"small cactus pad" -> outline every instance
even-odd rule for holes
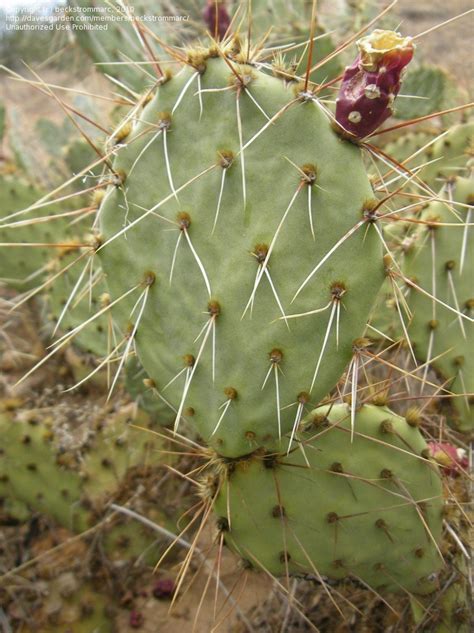
[[[242,456],[261,446],[278,446],[279,436],[292,430],[305,408],[318,403],[337,382],[352,354],[352,340],[363,333],[369,311],[384,277],[381,244],[371,221],[376,221],[376,205],[358,147],[340,138],[310,93],[251,67],[213,58],[213,50],[188,53],[195,66],[161,84],[113,165],[125,183],[109,189],[100,210],[103,245],[99,253],[113,300],[135,287],[134,295],[116,305],[124,323],[135,323],[135,345],[141,362],[160,393],[174,409],[177,421],[186,416],[221,455]],[[286,315],[308,313],[302,317],[287,319]]]
[[[47,262],[51,254],[47,244],[67,239],[71,232],[63,219],[28,224],[27,220],[59,214],[64,207],[59,204],[44,205],[25,214],[12,215],[36,204],[43,194],[33,185],[21,179],[0,175],[0,243],[11,245],[2,247],[2,253],[0,263],[0,280],[14,287],[24,290],[40,285],[41,280],[45,275]],[[13,245],[25,243],[25,247]],[[39,246],[28,246],[31,242]]]
[[[159,452],[161,444],[158,436],[130,428],[131,414],[130,407],[108,413],[92,406],[80,411],[68,412],[67,405],[59,405],[55,408],[26,410],[0,414],[1,449],[0,460],[0,496],[20,500],[32,510],[44,513],[69,529],[80,531],[91,527],[110,499],[119,494],[134,468],[162,463]],[[146,427],[149,418],[141,412],[133,421],[139,427]]]
[[[110,301],[104,279],[103,273],[97,265],[97,257],[91,262],[92,255],[85,254],[81,262],[74,263],[81,255],[81,248],[76,248],[73,243],[68,247],[62,249],[49,263],[49,272],[51,277],[57,276],[47,289],[47,317],[56,327],[59,321],[59,330],[66,333],[80,326],[105,307]],[[102,316],[94,319],[88,327],[83,327],[74,338],[74,343],[84,352],[100,357],[104,357],[111,352],[115,345],[112,320],[109,312],[105,311]],[[61,275],[57,273],[64,271]]]
[[[398,99],[395,111],[395,116],[400,119],[407,120],[425,116],[454,106],[460,101],[456,97],[456,85],[447,72],[436,66],[423,65],[409,70],[403,82],[403,88],[404,98]]]
[[[305,429],[298,437],[301,445],[285,455],[256,454],[249,459],[222,464],[218,468],[218,494],[215,507],[226,544],[254,567],[279,576],[290,574],[309,574],[336,580],[350,577],[361,580],[375,589],[399,592],[428,593],[436,589],[437,572],[443,565],[437,545],[441,535],[443,498],[441,482],[436,465],[427,458],[427,446],[419,431],[387,408],[365,405],[356,413],[352,442],[349,405],[340,404],[318,408],[309,416]]]
[[[466,165],[466,161],[474,155],[474,122],[469,122],[452,126],[445,132],[440,134],[439,138],[433,142],[433,131],[426,135],[422,133],[413,133],[405,134],[387,145],[386,152],[401,162],[416,154],[407,164],[408,168],[412,169],[418,166],[425,165],[418,173],[426,184],[436,191],[445,179],[457,175],[462,175]]]

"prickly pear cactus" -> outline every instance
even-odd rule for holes
[[[435,66],[422,65],[408,72],[403,84],[403,98],[398,99],[395,114],[397,118],[405,120],[413,119],[424,116],[453,107],[460,101],[456,93],[456,83],[443,69]]]
[[[423,597],[410,598],[413,617],[418,630],[428,633],[470,633],[473,623],[472,595],[470,577],[469,536],[472,525],[472,513],[466,512],[470,502],[469,478],[461,476],[462,471],[466,472],[468,468],[468,460],[461,449],[449,444],[434,443],[432,451],[442,464],[441,472],[446,483],[445,489],[446,501],[444,523],[446,527],[441,547],[446,563],[439,580],[439,586],[434,594]]]
[[[466,162],[474,153],[474,121],[461,124],[454,125],[444,132],[439,134],[439,138],[432,143],[433,137],[418,133],[403,135],[386,146],[386,152],[401,162],[416,154],[414,158],[406,164],[411,169],[416,166],[426,164],[418,174],[428,186],[437,191],[445,179],[453,176],[462,175],[465,170]]]
[[[428,159],[434,162],[426,166],[421,172],[421,178],[437,191],[444,179],[459,175],[465,175],[464,169],[467,161],[474,156],[474,121],[452,126],[437,142],[432,145],[432,149],[427,154]]]
[[[31,223],[32,218],[46,217],[55,214],[61,213],[61,209],[66,210],[61,204],[47,205],[42,206],[28,214],[20,214],[13,217],[15,212],[24,210],[37,203],[43,194],[34,186],[19,178],[0,175],[0,240],[2,244],[2,255],[0,265],[0,280],[18,289],[25,290],[39,285],[47,272],[47,264],[51,254],[47,244],[58,242],[58,233],[66,239],[72,234],[65,220],[59,219],[52,221]],[[13,245],[25,242],[25,247]],[[27,246],[34,243],[38,246]]]
[[[252,27],[255,31],[256,38],[263,37],[269,29],[272,29],[274,37],[280,37],[287,34],[292,24],[300,21],[304,22],[311,15],[311,7],[306,3],[299,3],[304,6],[299,7],[294,3],[283,0],[273,0],[271,3],[266,0],[251,0],[251,11]],[[246,1],[247,9],[249,8],[250,3]]]
[[[450,421],[457,430],[473,434],[474,428],[474,404],[471,399],[474,388],[474,360],[472,354],[468,352],[474,344],[474,329],[472,321],[474,310],[472,272],[474,264],[472,242],[472,205],[474,201],[474,181],[472,177],[452,177],[447,180],[438,196],[440,200],[428,203],[421,217],[422,223],[412,236],[412,246],[405,255],[404,270],[407,279],[416,283],[409,289],[408,304],[412,314],[409,333],[417,357],[424,362],[430,362],[446,381],[446,389],[454,394],[451,402]],[[420,292],[417,287],[423,288],[426,292]]]
[[[21,501],[31,511],[41,512],[69,529],[80,532],[92,527],[101,520],[110,501],[127,500],[140,489],[137,499],[141,510],[151,520],[175,530],[175,522],[163,512],[165,495],[162,490],[160,507],[156,505],[156,497],[153,492],[161,474],[156,469],[162,461],[159,452],[161,445],[160,438],[145,431],[130,428],[130,420],[139,427],[146,428],[149,423],[148,417],[141,412],[132,420],[130,407],[107,414],[93,407],[71,412],[67,404],[52,408],[0,413],[1,444],[0,467],[0,497]],[[129,559],[139,556],[156,541],[156,534],[136,529],[136,525],[125,520],[105,522],[102,530],[104,545],[109,557],[114,560]],[[147,552],[148,560],[156,561],[157,548],[153,547]],[[10,512],[16,508],[10,503]]]
[[[106,306],[110,300],[105,283],[103,272],[98,268],[87,254],[82,258],[82,262],[74,263],[81,254],[81,250],[72,242],[61,250],[49,264],[49,272],[50,278],[55,277],[54,282],[47,287],[45,295],[47,300],[46,307],[48,321],[62,332],[67,333],[78,328]],[[110,313],[106,310],[101,317],[95,319],[91,325],[80,330],[74,338],[74,344],[79,346],[84,352],[100,357],[105,357],[111,352],[114,345],[114,332]]]
[[[229,456],[245,455],[262,445],[278,447],[279,437],[295,428],[305,408],[317,403],[336,384],[352,354],[352,340],[363,331],[372,304],[384,277],[380,240],[372,224],[376,205],[358,147],[340,138],[310,92],[242,64],[216,58],[214,49],[189,52],[190,67],[163,83],[145,109],[113,166],[124,184],[109,189],[100,210],[102,245],[98,251],[113,299],[134,293],[116,304],[124,325],[132,321],[136,348],[141,362],[160,393],[175,411],[177,426],[186,416],[219,453]]]
[[[428,162],[433,151],[432,146],[436,141],[438,131],[433,128],[428,128],[421,131],[404,132],[384,147],[389,155],[401,163],[409,159],[411,159],[407,166],[411,168],[416,165]]]
[[[106,0],[73,0],[68,8],[75,25],[74,32],[78,44],[95,62],[97,70],[116,79],[130,90],[140,92],[144,87],[153,85],[157,80],[152,66],[148,67],[137,63],[143,61],[143,50],[142,39],[133,17],[141,17],[147,28],[160,38],[165,39],[168,43],[172,41],[181,42],[188,37],[189,33],[196,34],[192,26],[200,22],[200,16],[195,7],[183,6],[150,0],[134,0],[133,6],[126,4],[109,5]],[[107,12],[111,18],[108,22],[105,31],[87,27],[93,26]],[[158,45],[153,47],[157,50],[157,57],[162,57],[163,52]],[[163,16],[171,18],[166,21]],[[80,9],[86,9],[81,14]]]
[[[301,24],[295,23],[292,28],[286,39],[291,39],[298,47],[283,56],[292,71],[299,76],[304,76],[306,72],[308,63],[310,46],[309,43],[311,34],[307,27],[303,27]],[[311,67],[316,66],[321,61],[329,56],[335,50],[335,45],[331,35],[322,25],[318,24],[315,29],[313,37],[316,38],[312,53]],[[342,68],[340,61],[337,56],[327,61],[320,67],[313,70],[310,74],[311,81],[319,83],[323,83],[335,77],[341,72]]]
[[[224,534],[226,544],[255,567],[277,575],[305,573],[337,579],[352,577],[361,580],[376,589],[429,593],[436,587],[436,575],[442,564],[438,546],[441,530],[442,489],[436,466],[427,459],[429,452],[419,430],[384,407],[365,405],[357,412],[352,432],[350,409],[346,404],[318,408],[310,415],[303,431],[298,436],[300,446],[286,455],[262,453],[241,461],[217,464],[218,481],[207,480],[218,492],[215,509],[219,517],[217,524]]]
[[[81,585],[72,572],[65,572],[47,583],[47,595],[41,608],[34,613],[36,623],[35,630],[39,633],[51,633],[55,631],[67,631],[71,633],[113,633],[114,629],[113,617],[108,609],[110,601],[107,596],[97,591],[97,587],[85,582]]]
[[[83,170],[86,166],[91,164],[96,160],[97,156],[88,143],[82,140],[78,140],[76,139],[68,144],[63,150],[65,163],[69,170],[70,174],[76,175]]]
[[[35,135],[42,144],[45,149],[50,156],[57,159],[61,158],[61,153],[64,147],[69,144],[74,133],[75,129],[71,122],[67,118],[59,124],[47,118],[39,118],[35,125]]]
[[[157,395],[153,382],[148,376],[146,372],[136,356],[132,356],[127,362],[125,366],[125,370],[124,387],[139,408],[147,412],[157,424],[164,426],[172,426],[174,422],[174,415],[172,409]]]
[[[421,601],[417,599],[412,599],[411,604],[413,617],[420,630],[429,633],[469,633],[472,629],[472,600],[469,582],[469,573],[468,562],[463,555],[458,554],[452,558],[443,576],[440,589],[434,594],[427,596]]]
[[[309,25],[311,21],[311,6],[307,3],[289,3],[283,0],[278,0],[271,2],[264,0],[252,0],[251,24],[252,32],[255,41],[267,36],[272,45],[284,45],[291,46],[287,52],[275,52],[273,63],[275,72],[282,71],[288,79],[293,73],[300,77],[306,73],[309,55],[311,31]],[[316,65],[332,53],[336,47],[332,36],[316,16],[316,22],[313,35],[315,39],[312,49],[311,67]],[[339,74],[342,69],[341,62],[337,55],[326,61],[322,66],[313,70],[310,74],[311,81],[322,83],[333,78]],[[248,24],[244,21],[244,28]]]

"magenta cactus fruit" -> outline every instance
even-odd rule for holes
[[[404,69],[413,57],[415,46],[411,38],[392,31],[378,29],[357,41],[359,53],[353,64],[346,68],[337,100],[336,113],[336,121],[346,131],[358,138],[365,138],[377,129],[393,112],[393,103],[399,92]]]
[[[154,597],[159,600],[168,600],[172,598],[175,592],[176,588],[176,584],[172,578],[163,578],[156,581],[152,592]]]
[[[453,477],[458,477],[463,471],[469,469],[469,462],[465,450],[446,442],[439,442],[433,441],[428,443],[428,445],[431,457],[436,461],[445,475]]]
[[[134,629],[141,628],[144,622],[144,618],[141,612],[140,612],[136,610],[132,610],[129,617],[129,621],[130,627]]]
[[[231,19],[226,6],[225,0],[207,0],[206,6],[203,12],[203,18],[211,35],[215,38],[221,40],[223,39],[230,25]]]

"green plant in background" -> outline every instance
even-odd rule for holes
[[[419,166],[420,170],[416,170],[423,183],[432,189],[438,190],[444,180],[452,176],[461,175],[465,169],[466,161],[473,155],[474,147],[474,122],[470,121],[454,125],[439,133],[435,128],[424,132],[406,133],[387,144],[385,151],[412,170]]]
[[[455,106],[459,101],[455,81],[441,68],[434,66],[423,65],[408,72],[403,85],[403,90],[406,97],[398,100],[395,116],[400,119],[407,120],[425,116],[437,111],[441,111]]]
[[[149,64],[143,64],[143,42],[148,41],[150,32],[161,39],[165,39],[168,44],[181,42],[188,37],[188,31],[194,34],[192,17],[196,18],[200,26],[200,16],[191,10],[186,6],[181,7],[164,1],[157,3],[151,0],[140,0],[132,2],[133,11],[127,11],[126,4],[111,5],[104,0],[97,1],[87,0],[74,0],[70,5],[70,14],[72,18],[76,17],[78,27],[94,25],[94,21],[105,16],[104,11],[113,14],[104,31],[91,28],[79,28],[74,31],[78,44],[97,65],[97,69],[116,80],[129,91],[137,93],[154,84],[157,79],[153,64],[153,58],[148,55]],[[185,20],[147,20],[144,27],[141,21],[134,20],[135,16],[167,16],[172,19],[180,10]],[[88,9],[96,8],[96,12],[75,13],[78,8]],[[162,57],[163,49],[158,45],[158,57]]]
[[[421,216],[422,223],[411,236],[411,245],[407,250],[404,260],[404,271],[409,291],[407,302],[412,316],[408,332],[416,355],[439,372],[447,389],[456,396],[451,399],[452,410],[448,416],[450,423],[459,430],[472,434],[474,427],[474,409],[471,395],[474,391],[474,367],[471,354],[465,352],[474,344],[472,323],[464,316],[471,317],[474,313],[474,305],[472,289],[473,250],[471,240],[471,208],[474,201],[474,182],[471,175],[467,177],[453,176],[447,179],[439,194],[439,200],[428,203]],[[415,285],[429,290],[429,294],[417,292]],[[455,209],[450,201],[458,203]],[[451,230],[454,224],[457,230]]]
[[[138,528],[129,520],[104,519],[110,500],[129,502],[131,508],[138,507],[151,520],[175,530],[175,522],[183,508],[181,499],[175,498],[172,481],[166,491],[160,484],[167,458],[162,456],[164,445],[159,436],[146,431],[147,427],[154,428],[146,414],[140,413],[132,419],[130,405],[122,409],[110,407],[108,411],[92,406],[70,413],[67,405],[59,405],[52,408],[1,412],[2,453],[0,457],[0,494],[9,513],[23,521],[31,512],[40,512],[67,528],[76,532],[83,532],[99,524],[104,549],[111,560],[134,560],[146,551],[146,560],[152,563],[156,561],[161,545],[152,531]],[[161,502],[157,507],[155,493],[160,488]],[[132,423],[143,430],[131,428]]]
[[[68,227],[67,219],[55,219],[54,223],[46,221],[31,223],[23,211],[36,204],[44,195],[42,191],[22,178],[14,175],[0,175],[0,215],[2,222],[0,229],[0,240],[3,244],[0,268],[0,277],[2,281],[21,290],[26,290],[39,286],[46,276],[51,255],[51,249],[47,246],[58,241],[58,234],[65,241],[70,240],[74,232]],[[66,211],[64,204],[38,204],[37,216],[43,218]],[[25,242],[24,248],[13,245]],[[28,248],[27,244],[37,244],[38,246]]]

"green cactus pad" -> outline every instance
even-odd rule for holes
[[[88,254],[77,264],[73,263],[81,254],[80,250],[72,247],[58,254],[55,259],[51,260],[49,268],[51,277],[55,275],[60,271],[64,270],[47,289],[47,305],[48,319],[52,324],[57,324],[58,319],[62,316],[59,326],[60,331],[68,332],[79,326],[105,307],[109,299],[103,273],[97,265],[93,266],[97,261],[91,262]],[[93,321],[90,326],[82,329],[74,338],[74,343],[83,351],[98,357],[104,357],[111,352],[115,344],[112,330],[113,326],[110,313],[105,313]]]
[[[432,146],[436,141],[437,131],[428,129],[424,131],[405,132],[390,142],[385,147],[385,151],[393,158],[402,163],[412,156],[416,153],[418,155],[407,163],[408,168],[430,161],[433,150]]]
[[[150,383],[149,377],[136,356],[132,356],[127,362],[125,366],[125,376],[124,385],[127,392],[141,409],[145,411],[159,424],[163,426],[172,426],[174,419],[173,411],[162,401],[156,393],[152,383]]]
[[[76,174],[82,171],[87,166],[97,160],[97,155],[87,142],[76,139],[64,147],[64,160],[71,174]]]
[[[175,530],[174,515],[165,504],[169,501],[162,490],[159,506],[153,491],[163,473],[156,468],[165,462],[160,453],[162,442],[158,436],[145,430],[150,424],[148,417],[142,413],[131,419],[132,406],[116,411],[104,412],[92,406],[81,411],[69,412],[67,403],[53,409],[19,410],[14,413],[0,414],[1,453],[0,458],[0,498],[17,500],[24,504],[19,520],[24,518],[24,505],[31,511],[40,512],[57,521],[66,528],[81,532],[92,527],[102,519],[110,501],[129,503],[132,496],[136,495],[142,512],[151,520],[170,529]],[[112,560],[132,559],[147,550],[147,561],[156,562],[157,552],[162,545],[156,539],[156,534],[123,517],[105,524],[101,529],[107,554]],[[173,490],[175,511],[179,509]],[[8,508],[11,515],[15,508],[11,503]],[[130,422],[143,429],[130,428]]]
[[[106,594],[101,594],[95,586],[83,581],[81,585],[72,572],[64,572],[54,579],[49,581],[47,585],[47,594],[41,607],[35,614],[35,633],[52,633],[66,631],[70,633],[112,633],[115,629],[113,616],[110,609],[110,600]]]
[[[2,227],[1,221],[5,224],[19,222],[34,218],[44,217],[70,210],[70,205],[65,208],[66,203],[43,206],[24,215],[19,215],[8,221],[2,219],[13,213],[27,208],[37,202],[45,194],[26,181],[10,176],[0,176],[0,243],[10,244],[15,243],[45,243],[45,246],[34,247],[8,246],[2,247],[2,255],[0,265],[0,280],[14,287],[23,290],[38,286],[46,275],[45,267],[51,255],[51,250],[46,244],[69,240],[72,232],[64,220],[60,219],[52,221],[6,227]]]
[[[472,629],[472,599],[469,581],[469,570],[465,560],[460,555],[455,564],[449,568],[450,577],[445,580],[438,592],[428,596],[420,603],[419,599],[412,599],[411,603],[413,618],[420,631],[428,633],[470,633]]]
[[[441,134],[439,139],[434,142],[429,142],[435,137],[433,131],[404,134],[386,146],[385,151],[399,161],[403,161],[417,152],[417,156],[408,162],[406,166],[412,169],[419,165],[430,163],[421,169],[419,175],[428,186],[437,191],[443,180],[452,176],[462,175],[468,158],[472,156],[474,151],[474,122],[469,122],[452,126],[445,132]]]
[[[457,430],[470,433],[474,431],[474,405],[472,401],[474,390],[474,356],[470,351],[474,344],[474,330],[472,319],[474,312],[474,300],[472,278],[474,262],[474,250],[472,244],[472,228],[467,225],[473,221],[474,179],[458,177],[447,180],[438,197],[449,202],[435,201],[426,206],[421,217],[426,223],[419,226],[412,238],[412,248],[405,254],[404,271],[407,278],[454,310],[458,309],[471,320],[459,316],[453,311],[412,287],[408,296],[408,303],[413,316],[408,330],[416,354],[423,362],[430,361],[432,365],[447,382],[446,387],[457,396],[451,399],[452,410],[448,412],[450,421]],[[435,223],[455,224],[455,226],[440,226]],[[450,199],[455,202],[450,206]]]
[[[473,156],[474,150],[474,122],[469,122],[451,127],[444,136],[432,145],[432,149],[427,153],[427,160],[435,161],[421,170],[420,175],[436,192],[444,179],[463,174],[466,163],[469,158]]]
[[[394,115],[401,120],[409,120],[424,116],[450,108],[458,104],[455,81],[441,68],[434,66],[423,65],[416,68],[410,69],[403,81],[402,92],[404,97],[398,99]]]
[[[320,407],[312,413],[304,431],[299,435],[300,445],[287,455],[257,454],[246,460],[223,463],[217,469],[219,491],[215,505],[218,526],[224,533],[226,544],[252,566],[278,576],[289,574],[311,574],[318,578],[341,579],[351,577],[379,590],[428,593],[436,589],[436,577],[442,563],[436,544],[441,537],[442,511],[442,488],[436,465],[424,458],[427,446],[419,431],[387,408],[364,405],[355,415],[354,436],[351,443],[350,407],[346,405]]]
[[[61,158],[61,153],[63,149],[70,141],[75,128],[67,117],[60,125],[49,119],[45,118],[41,118],[36,121],[35,128],[35,133],[38,139],[47,151],[50,156],[57,159]]]
[[[352,341],[363,332],[369,312],[384,277],[380,240],[366,216],[374,206],[373,194],[364,169],[360,149],[339,137],[318,105],[282,81],[245,66],[233,65],[248,85],[235,89],[236,77],[223,60],[210,58],[202,50],[194,60],[202,74],[190,67],[160,86],[113,165],[125,184],[108,190],[100,211],[103,244],[99,253],[113,300],[136,286],[132,301],[116,304],[124,324],[141,316],[134,342],[141,362],[161,394],[175,410],[187,415],[202,436],[225,456],[248,454],[260,446],[278,446],[278,411],[281,407],[281,434],[291,431],[299,414],[301,402],[317,404],[337,382],[352,354]],[[328,258],[291,303],[299,287],[328,253]],[[281,316],[316,310],[320,312],[286,321]],[[199,78],[202,94],[202,113],[196,92]],[[339,312],[339,346],[335,337]],[[260,281],[251,303],[256,278]],[[268,267],[262,264],[270,252]],[[183,401],[186,383],[190,387]]]

